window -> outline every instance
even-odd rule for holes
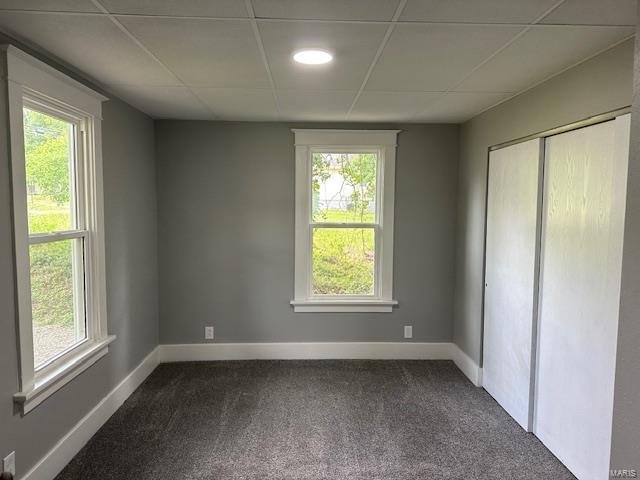
[[[295,287],[293,304],[295,312],[390,312],[396,303],[392,298],[393,232],[396,131],[378,130],[319,130],[295,129],[296,161],[296,198]]]
[[[63,353],[86,339],[84,246],[87,233],[85,226],[84,209],[80,200],[83,184],[79,182],[77,173],[81,168],[78,146],[81,125],[73,119],[63,119],[59,112],[46,113],[48,109],[24,96],[23,121],[28,223],[34,366],[37,372]]]
[[[91,365],[107,352],[107,347],[114,337],[108,337],[106,327],[100,129],[101,96],[13,47],[6,49],[8,81],[14,221],[16,276],[18,295],[18,327],[20,354],[20,392],[14,396],[26,414],[47,397]]]

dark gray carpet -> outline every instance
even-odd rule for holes
[[[58,480],[260,479],[277,480],[337,479],[511,479],[559,480],[574,478],[533,435],[525,433],[484,390],[474,387],[450,361],[245,361],[165,364],[159,366],[58,476]]]

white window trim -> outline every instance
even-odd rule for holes
[[[321,129],[293,129],[295,140],[296,164],[295,185],[295,268],[294,299],[290,302],[296,312],[390,312],[398,302],[393,299],[393,249],[396,147],[398,130],[343,130]],[[314,151],[332,149],[339,151],[375,151],[378,155],[378,181],[379,198],[377,198],[378,218],[378,227],[376,231],[376,258],[375,262],[376,292],[371,296],[313,296],[311,290],[311,230],[312,186],[311,156]]]
[[[18,313],[18,338],[20,370],[20,390],[13,398],[22,408],[22,413],[26,414],[106,354],[109,344],[116,338],[107,334],[103,193],[101,126],[101,104],[107,98],[12,46],[2,46],[6,59],[4,67],[7,80],[9,107],[14,244]],[[29,243],[23,121],[23,106],[26,98],[43,100],[48,105],[58,105],[66,111],[71,111],[81,124],[82,136],[84,189],[82,196],[86,212],[84,232],[68,232],[54,235],[73,237],[80,235],[85,237],[85,287],[87,303],[87,339],[36,371],[34,367],[29,250]]]

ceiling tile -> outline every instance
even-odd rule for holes
[[[580,24],[603,25],[635,25],[637,16],[637,0],[616,0],[612,1],[598,0],[565,0],[565,2],[547,16],[541,23],[554,24]]]
[[[94,6],[90,0],[3,0],[0,3],[0,9],[15,10],[40,11],[71,12],[99,12],[98,8]]]
[[[110,13],[125,14],[158,15],[183,16],[202,16],[223,18],[228,17],[246,18],[248,16],[244,2],[237,0],[137,0],[133,1],[129,0],[98,0]]]
[[[276,87],[281,89],[336,90],[358,90],[388,27],[384,24],[369,24],[270,22],[259,22],[260,31]],[[334,61],[327,65],[307,66],[295,63],[292,58],[293,52],[305,48],[318,48],[325,49],[333,53]]]
[[[406,21],[451,22],[486,23],[528,23],[532,22],[542,15],[559,0],[422,0],[409,0],[403,11],[400,19]]]
[[[228,120],[273,121],[278,119],[277,111],[274,99],[271,90],[265,89],[239,89],[217,88],[194,88],[195,93],[213,112],[220,120]]]
[[[200,101],[185,87],[175,87],[129,86],[117,85],[107,87],[110,91],[123,100],[154,118],[161,119],[210,119],[215,118]]]
[[[484,110],[512,96],[512,94],[504,93],[448,93],[432,104],[424,111],[417,115],[413,120],[427,123],[431,122],[452,123],[458,123],[466,121]]]
[[[495,26],[398,24],[391,36],[366,86],[366,90],[395,91],[443,91],[451,88],[474,68],[514,37],[523,28],[510,26]]]
[[[325,0],[321,1],[315,0],[253,0],[253,6],[256,17],[267,18],[334,20],[391,20],[399,3],[399,0]]]
[[[374,122],[384,118],[384,121],[408,122],[412,121],[417,114],[423,112],[428,106],[444,94],[440,92],[371,92],[365,91],[360,96],[353,110],[349,116],[349,120],[355,121]]]
[[[625,27],[536,26],[529,31],[475,72],[458,87],[459,91],[477,91],[517,92],[525,89],[567,68],[617,42],[633,34],[633,28]]]
[[[344,121],[348,110],[352,102],[356,95],[357,91],[313,91],[279,90],[277,92],[282,120],[289,121]]]
[[[0,16],[0,28],[17,39],[40,46],[55,56],[104,84],[159,85],[175,85],[179,82],[165,69],[134,43],[106,17],[93,15],[87,16],[74,15],[13,13],[3,12]]]
[[[269,87],[269,82],[249,20],[235,20],[185,19],[125,17],[118,18],[128,30],[148,48],[166,65],[188,85],[237,88],[256,88]]]

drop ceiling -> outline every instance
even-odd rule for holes
[[[0,30],[69,64],[102,87],[155,118],[272,121],[461,122],[634,35],[636,0],[173,0],[0,0]],[[292,52],[304,48],[321,48],[333,52],[334,62],[323,66],[303,66],[293,63]]]

